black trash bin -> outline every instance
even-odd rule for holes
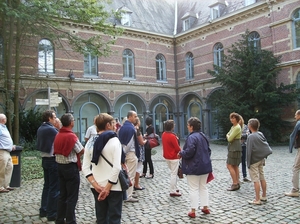
[[[13,166],[13,171],[11,180],[10,185],[10,187],[20,187],[21,183],[21,153],[23,149],[24,148],[20,146],[16,146],[16,149],[10,153],[12,158]]]

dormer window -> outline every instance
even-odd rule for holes
[[[209,6],[210,8],[211,19],[214,20],[212,19],[216,19],[218,18],[223,14],[226,7],[226,3],[225,0],[217,0],[216,3],[213,4]]]
[[[197,18],[197,15],[195,13],[189,12],[185,14],[181,19],[183,22],[183,31],[185,31],[191,28]]]
[[[121,21],[120,21],[123,26],[131,26],[132,24],[131,14],[134,13],[131,10],[124,6],[116,10],[121,12]]]
[[[255,3],[257,1],[255,0],[245,0],[245,6],[247,6]]]

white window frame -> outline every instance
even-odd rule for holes
[[[84,55],[84,76],[98,76],[98,60],[97,56],[94,56],[90,53],[88,53]]]
[[[166,61],[164,55],[160,54],[159,53],[156,57],[156,72],[157,80],[160,81],[166,81],[167,77],[166,76]]]
[[[220,10],[219,5],[217,5],[215,6],[210,9],[211,13],[211,18],[212,20],[220,17]]]
[[[46,39],[42,39],[39,41],[38,50],[38,69],[39,73],[45,73],[49,74],[50,73],[54,73],[54,49],[52,44],[50,40]]]
[[[294,48],[300,48],[300,8],[298,8],[293,14],[292,21],[293,19],[292,23],[293,35]]]
[[[220,43],[216,43],[214,46],[214,65],[216,65],[220,67],[222,67],[223,59],[224,52],[224,48],[222,44],[223,43],[218,42]]]
[[[248,39],[249,45],[252,45],[254,49],[259,50],[261,49],[261,45],[260,40],[261,42],[260,34],[258,32],[254,31],[252,32],[248,35]]]
[[[189,80],[194,79],[194,58],[192,53],[190,52],[189,51],[186,55],[185,59],[186,65],[186,80]]]
[[[122,56],[123,58],[123,78],[131,79],[135,79],[134,64],[134,53],[129,49],[125,49]]]

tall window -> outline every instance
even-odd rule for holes
[[[97,65],[98,60],[96,56],[94,56],[89,53],[84,56],[84,75],[95,76],[99,75],[98,74],[98,63]]]
[[[3,70],[4,68],[4,48],[3,43],[3,39],[0,35],[0,70]]]
[[[44,73],[54,73],[54,50],[52,44],[49,40],[45,39],[41,39],[43,40],[40,40],[38,50],[38,66],[39,72]]]
[[[214,64],[220,67],[222,67],[223,58],[224,54],[224,49],[222,44],[221,43],[217,43],[216,45],[215,43],[214,50]]]
[[[296,79],[296,87],[299,91],[300,87],[300,72],[298,72]],[[297,97],[298,109],[300,105],[300,95],[298,95]]]
[[[294,44],[294,48],[299,48],[300,46],[300,8],[296,10],[293,15],[293,34]]]
[[[135,78],[134,71],[134,55],[132,51],[128,49],[125,49],[123,52],[123,77],[126,78]]]
[[[164,81],[166,81],[166,62],[165,58],[162,54],[158,54],[156,57],[156,70],[157,80]]]
[[[193,54],[190,52],[189,51],[186,55],[186,80],[193,79],[194,77],[194,61]]]
[[[257,50],[260,50],[261,46],[260,41],[260,37],[259,32],[258,34],[255,30],[254,32],[251,32],[248,37],[249,45],[251,47],[252,47]]]

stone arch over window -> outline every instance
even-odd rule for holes
[[[53,45],[50,40],[46,39],[42,39],[39,41],[38,48],[38,71],[41,73],[54,73],[54,49]]]
[[[224,52],[223,44],[221,43],[216,43],[214,46],[214,50],[213,48],[214,54],[214,65],[216,65],[220,67],[222,67]]]
[[[124,78],[135,79],[134,68],[134,53],[129,49],[125,49],[123,52],[123,76]]]
[[[185,60],[186,64],[185,62],[186,66],[186,80],[189,80],[194,78],[194,58],[192,53],[190,52],[189,51],[186,55]]]
[[[300,46],[300,8],[299,8],[297,9],[296,9],[292,16],[292,22],[293,36],[294,48],[299,48]]]
[[[156,57],[156,72],[157,80],[160,81],[166,81],[166,61],[164,55],[160,54],[159,53]]]

